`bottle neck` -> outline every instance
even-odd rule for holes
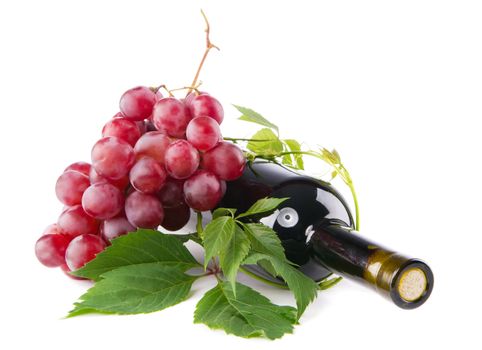
[[[433,274],[429,267],[422,261],[404,256],[394,251],[383,247],[362,237],[351,228],[336,223],[326,222],[314,227],[313,233],[309,242],[313,258],[328,269],[342,276],[350,278],[374,288],[383,295],[390,298],[395,304],[402,308],[410,309],[420,306],[428,299],[433,287]]]

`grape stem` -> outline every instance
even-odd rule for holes
[[[193,90],[198,94],[200,93],[198,89],[201,84],[196,85],[198,86],[187,86],[173,89],[169,90],[169,92],[185,90],[189,90],[187,89]]]
[[[161,89],[163,89],[170,95],[168,96],[172,97],[174,96],[171,91],[173,90],[169,90],[165,84],[163,84],[161,85],[156,88],[151,88],[155,94],[156,93]]]
[[[206,25],[205,34],[206,32],[206,49],[204,53],[192,83],[191,84],[191,88],[188,89],[187,95],[192,92],[193,88],[192,87],[196,86],[201,70],[206,59],[211,49],[216,48],[214,49],[220,50],[219,48],[210,41],[210,26],[207,17],[202,9],[201,8],[201,13],[205,21]]]
[[[197,212],[197,219],[196,230],[198,235],[201,240],[202,238],[203,227],[202,224],[202,213],[198,211]]]

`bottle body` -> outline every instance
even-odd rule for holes
[[[258,161],[246,167],[245,171],[242,177],[227,184],[227,190],[219,206],[222,207],[235,208],[240,212],[244,212],[259,199],[267,197],[288,198],[271,216],[261,219],[263,223],[271,227],[278,235],[285,249],[285,253],[288,259],[298,265],[301,271],[317,282],[329,276],[332,272],[322,265],[312,255],[309,243],[312,226],[320,222],[330,220],[354,228],[354,223],[348,205],[339,193],[328,183],[306,176],[301,175],[286,168],[270,162]],[[255,267],[249,267],[257,273],[264,274]]]
[[[227,183],[227,191],[219,207],[237,208],[239,212],[245,211],[258,200],[265,197],[288,198],[273,214],[259,220],[274,229],[282,243],[288,260],[298,265],[298,269],[315,281],[320,281],[333,273],[350,278],[369,286],[390,299],[398,306],[407,309],[414,308],[424,303],[428,298],[433,287],[433,275],[429,267],[420,260],[406,257],[364,238],[354,231],[354,221],[346,202],[333,186],[328,183],[295,172],[280,165],[264,161],[257,161],[247,167],[242,177],[235,181]],[[274,277],[257,265],[245,266],[252,272],[276,282],[285,283],[279,279]]]

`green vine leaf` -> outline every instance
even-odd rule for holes
[[[283,156],[283,163],[297,168],[297,169],[304,170],[304,163],[302,154],[296,153],[292,153],[294,154],[290,154]],[[297,141],[293,139],[286,139],[282,141],[286,144],[286,145],[289,151],[294,152],[301,152],[301,144]]]
[[[242,116],[237,119],[241,120],[251,122],[276,130],[277,134],[279,134],[279,131],[278,126],[272,123],[258,113],[248,108],[236,105],[232,105],[241,113],[242,113]]]
[[[280,259],[285,260],[285,256],[284,249],[280,240],[276,232],[269,227],[263,224],[259,223],[250,223],[246,224],[243,224],[248,237],[251,242],[251,246],[253,250],[257,252],[266,254],[271,255]]]
[[[185,274],[182,267],[169,265],[159,262],[124,266],[102,274],[102,279],[80,297],[81,301],[75,304],[75,308],[69,313],[68,317],[95,312],[106,313],[129,314],[147,313],[161,310],[185,300],[196,277]]]
[[[273,213],[279,205],[289,198],[282,198],[268,197],[259,200],[252,205],[247,211],[237,216],[238,219],[255,215],[257,216],[261,215],[263,216],[267,216]]]
[[[237,210],[238,209],[232,208],[216,208],[212,215],[212,219],[214,220],[222,216],[229,216],[234,217]]]
[[[98,254],[95,258],[80,269],[72,272],[73,275],[94,280],[99,280],[104,273],[124,266],[156,262],[160,262],[173,265],[182,266],[185,270],[199,265],[187,248],[183,245],[181,240],[174,235],[164,234],[154,230],[140,229],[134,232],[119,237],[113,240],[111,246],[107,247],[104,251]]]
[[[341,159],[339,153],[335,150],[337,149],[333,149],[332,152],[331,152],[333,156],[336,161],[337,164],[341,164]]]
[[[220,216],[209,223],[204,229],[202,233],[202,237],[204,245],[205,250],[204,267],[206,269],[210,259],[226,249],[226,247],[231,240],[235,232],[235,221],[232,217],[226,216]]]
[[[241,262],[245,259],[249,252],[250,248],[250,242],[247,236],[241,227],[236,224],[234,233],[224,248],[220,251],[219,258],[221,268],[226,278],[231,284],[234,296],[236,296],[236,278]]]
[[[248,142],[247,147],[249,150],[257,154],[261,154],[270,155],[270,154],[275,155],[283,151],[283,144],[278,137],[272,130],[267,128],[263,128],[256,133],[252,136],[252,140]]]
[[[280,306],[273,304],[270,300],[251,288],[240,283],[236,283],[237,294],[235,297],[231,284],[226,282],[219,282],[217,286],[208,291],[201,300],[197,304],[194,316],[194,323],[202,323],[213,329],[222,329],[227,333],[247,338],[254,337],[265,337],[269,339],[276,339],[281,337],[287,333],[292,333],[294,324],[296,324],[296,309],[289,306]]]
[[[244,264],[253,264],[259,261],[269,261],[277,275],[283,278],[292,292],[296,300],[297,306],[297,319],[299,319],[304,312],[306,308],[317,296],[318,285],[310,278],[305,275],[286,261],[270,255],[258,253],[252,253],[245,259]]]

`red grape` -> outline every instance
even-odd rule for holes
[[[167,176],[165,171],[162,165],[152,158],[148,157],[145,157],[138,160],[132,168],[129,175],[131,184],[136,190],[145,193],[154,193],[160,190],[164,184]]]
[[[108,179],[105,177],[100,175],[96,172],[94,168],[92,168],[90,174],[90,180],[91,184],[104,183],[109,183],[113,185],[122,191],[126,188],[129,183],[129,179],[128,175],[127,175],[120,179],[116,180]]]
[[[195,92],[191,92],[185,97],[183,102],[184,102],[186,106],[190,107],[191,104],[194,98],[199,95],[208,95],[208,93],[206,92],[201,92],[197,93]]]
[[[91,216],[98,219],[103,220],[112,218],[118,214],[122,209],[124,205],[124,198],[122,193],[118,188],[111,184],[107,183],[97,183],[99,184],[94,184],[87,188],[82,198],[82,206],[85,212]]]
[[[183,101],[185,105],[189,108],[191,103],[192,103],[192,100],[197,96],[195,92],[190,92],[184,99]]]
[[[62,231],[67,234],[74,236],[85,234],[95,234],[98,232],[99,222],[95,219],[88,215],[83,209],[81,205],[76,205],[64,211],[60,216],[58,220],[58,224]]]
[[[82,195],[86,188],[90,186],[90,182],[89,178],[84,174],[77,171],[72,170],[68,170],[61,175],[58,179],[56,183],[55,189],[57,197],[63,204],[70,206],[76,205],[81,203]]]
[[[133,147],[142,134],[137,124],[134,122],[124,118],[115,118],[108,121],[103,128],[102,133],[102,137],[110,137],[108,136],[116,137],[128,143]]]
[[[216,206],[222,197],[222,189],[220,181],[215,175],[205,170],[200,170],[184,182],[184,194],[186,202],[192,209],[199,211],[204,211],[212,209]]]
[[[246,161],[242,151],[234,144],[226,142],[222,142],[214,148],[208,151],[203,155],[202,166],[205,169],[209,170],[223,180],[231,181],[240,177],[243,173]]]
[[[170,208],[165,208],[164,211],[165,215],[162,223],[162,227],[170,231],[175,231],[179,230],[185,226],[188,222],[190,218],[191,214],[190,208],[187,204],[183,203],[183,204]]]
[[[154,196],[136,191],[133,192],[127,197],[125,205],[125,213],[128,220],[133,226],[141,228],[157,228],[162,223],[164,216],[164,211],[161,202]]]
[[[200,157],[198,152],[187,140],[177,140],[169,145],[165,154],[165,163],[167,172],[174,178],[179,179],[185,179],[192,175],[197,169],[199,165]]]
[[[109,182],[118,188],[122,191],[124,191],[129,184],[130,183],[128,175],[126,175],[126,176],[118,180],[109,180]]]
[[[100,229],[101,235],[107,242],[114,239],[129,232],[135,231],[137,229],[132,225],[131,225],[125,216],[118,216],[111,219],[105,220],[102,224]]]
[[[90,170],[91,170],[91,166],[90,163],[84,162],[79,162],[73,163],[67,167],[64,171],[65,172],[71,170],[77,171],[84,174],[85,175],[89,176]]]
[[[157,161],[161,164],[164,164],[166,150],[169,145],[171,141],[167,135],[162,132],[158,131],[152,131],[144,134],[137,142],[134,148],[135,153],[137,160],[145,156],[149,156]]]
[[[158,196],[162,203],[163,207],[167,208],[174,207],[178,206],[184,202],[183,187],[184,181],[171,178],[168,178],[165,183],[161,190],[159,191]]]
[[[166,133],[170,136],[180,138],[184,137],[187,125],[191,119],[192,119],[188,108],[184,104],[184,103],[172,97],[168,97],[157,101],[153,109],[152,120],[157,129]]]
[[[44,265],[48,267],[57,267],[64,263],[64,258],[66,249],[73,237],[65,234],[47,234],[40,237],[37,241],[35,245],[35,253],[39,261]]]
[[[131,89],[125,92],[122,96],[120,100],[120,109],[125,118],[135,121],[146,119],[151,115],[153,107],[157,99],[155,94],[152,90],[147,87],[140,86]]]
[[[207,116],[212,118],[218,122],[218,124],[221,124],[224,118],[224,111],[222,106],[219,101],[210,95],[205,94],[203,95],[199,95],[192,99],[189,105],[190,110],[193,118],[203,116]]]
[[[63,233],[62,229],[58,226],[59,225],[55,223],[46,227],[42,235],[53,234],[61,234]]]
[[[135,160],[133,148],[126,142],[114,137],[105,137],[98,141],[94,146],[91,153],[92,159],[92,164],[96,172],[101,175],[110,179],[117,180],[122,178],[127,175]]]
[[[202,117],[197,117],[191,120],[187,127],[186,132],[186,136],[188,141],[196,148],[201,151],[206,151],[212,148],[218,144],[221,138],[221,132],[218,123],[212,118],[205,116],[200,116]]]
[[[72,272],[84,266],[85,264],[94,259],[97,254],[104,250],[105,244],[101,237],[95,235],[87,234],[83,234],[73,239],[68,246],[65,253],[65,261],[68,267]]]
[[[90,172],[89,177],[91,184],[100,183],[108,183],[109,181],[108,179],[103,176],[102,176],[96,172],[94,168],[93,169],[92,167]]]

